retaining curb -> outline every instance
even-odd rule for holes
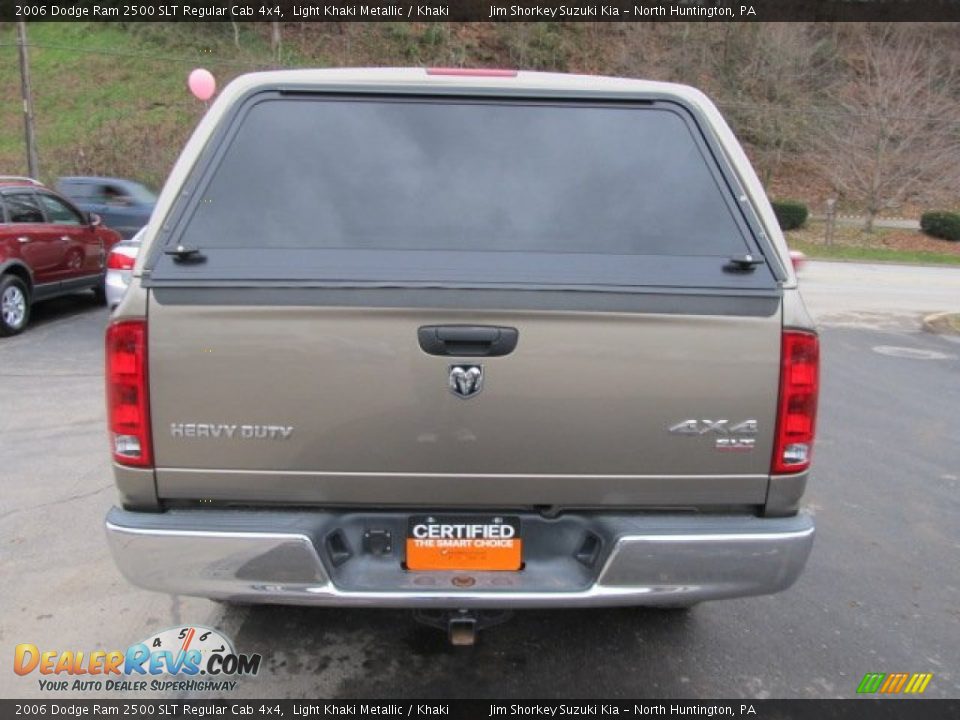
[[[960,330],[953,326],[949,321],[950,316],[960,316],[960,313],[943,312],[928,315],[923,318],[922,325],[925,331],[937,334],[952,335],[960,335]]]

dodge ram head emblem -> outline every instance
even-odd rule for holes
[[[449,375],[449,387],[452,393],[461,398],[469,398],[475,396],[482,390],[483,384],[483,368],[479,365],[451,365]]]

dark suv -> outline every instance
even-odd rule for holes
[[[98,213],[106,225],[120,233],[124,239],[130,239],[148,222],[156,201],[156,195],[142,184],[128,179],[109,177],[77,177],[60,177],[56,184],[57,191],[75,203],[82,211]]]
[[[121,239],[118,233],[102,225],[99,215],[82,213],[69,202],[37,181],[29,178],[0,176],[0,336],[14,335],[22,331],[28,323],[31,304],[40,300],[91,288],[100,300],[104,300],[105,258],[110,249]]]

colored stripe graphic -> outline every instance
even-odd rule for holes
[[[918,694],[923,693],[933,676],[931,673],[914,673],[904,691],[905,693]]]
[[[897,694],[902,692],[906,694],[922,694],[932,679],[933,673],[866,673],[857,688],[856,693],[868,693]]]
[[[862,680],[857,689],[857,693],[874,693],[878,691],[886,675],[883,673],[867,673]]]
[[[909,677],[907,673],[891,673],[887,678],[880,690],[880,693],[892,694],[899,693]]]

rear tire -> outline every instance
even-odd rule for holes
[[[93,292],[95,300],[98,305],[106,305],[107,303],[106,288],[105,290],[106,275],[104,274],[93,288]]]
[[[8,274],[0,277],[0,336],[10,336],[18,334],[24,330],[28,323],[30,312],[30,296],[26,284],[17,276]]]

